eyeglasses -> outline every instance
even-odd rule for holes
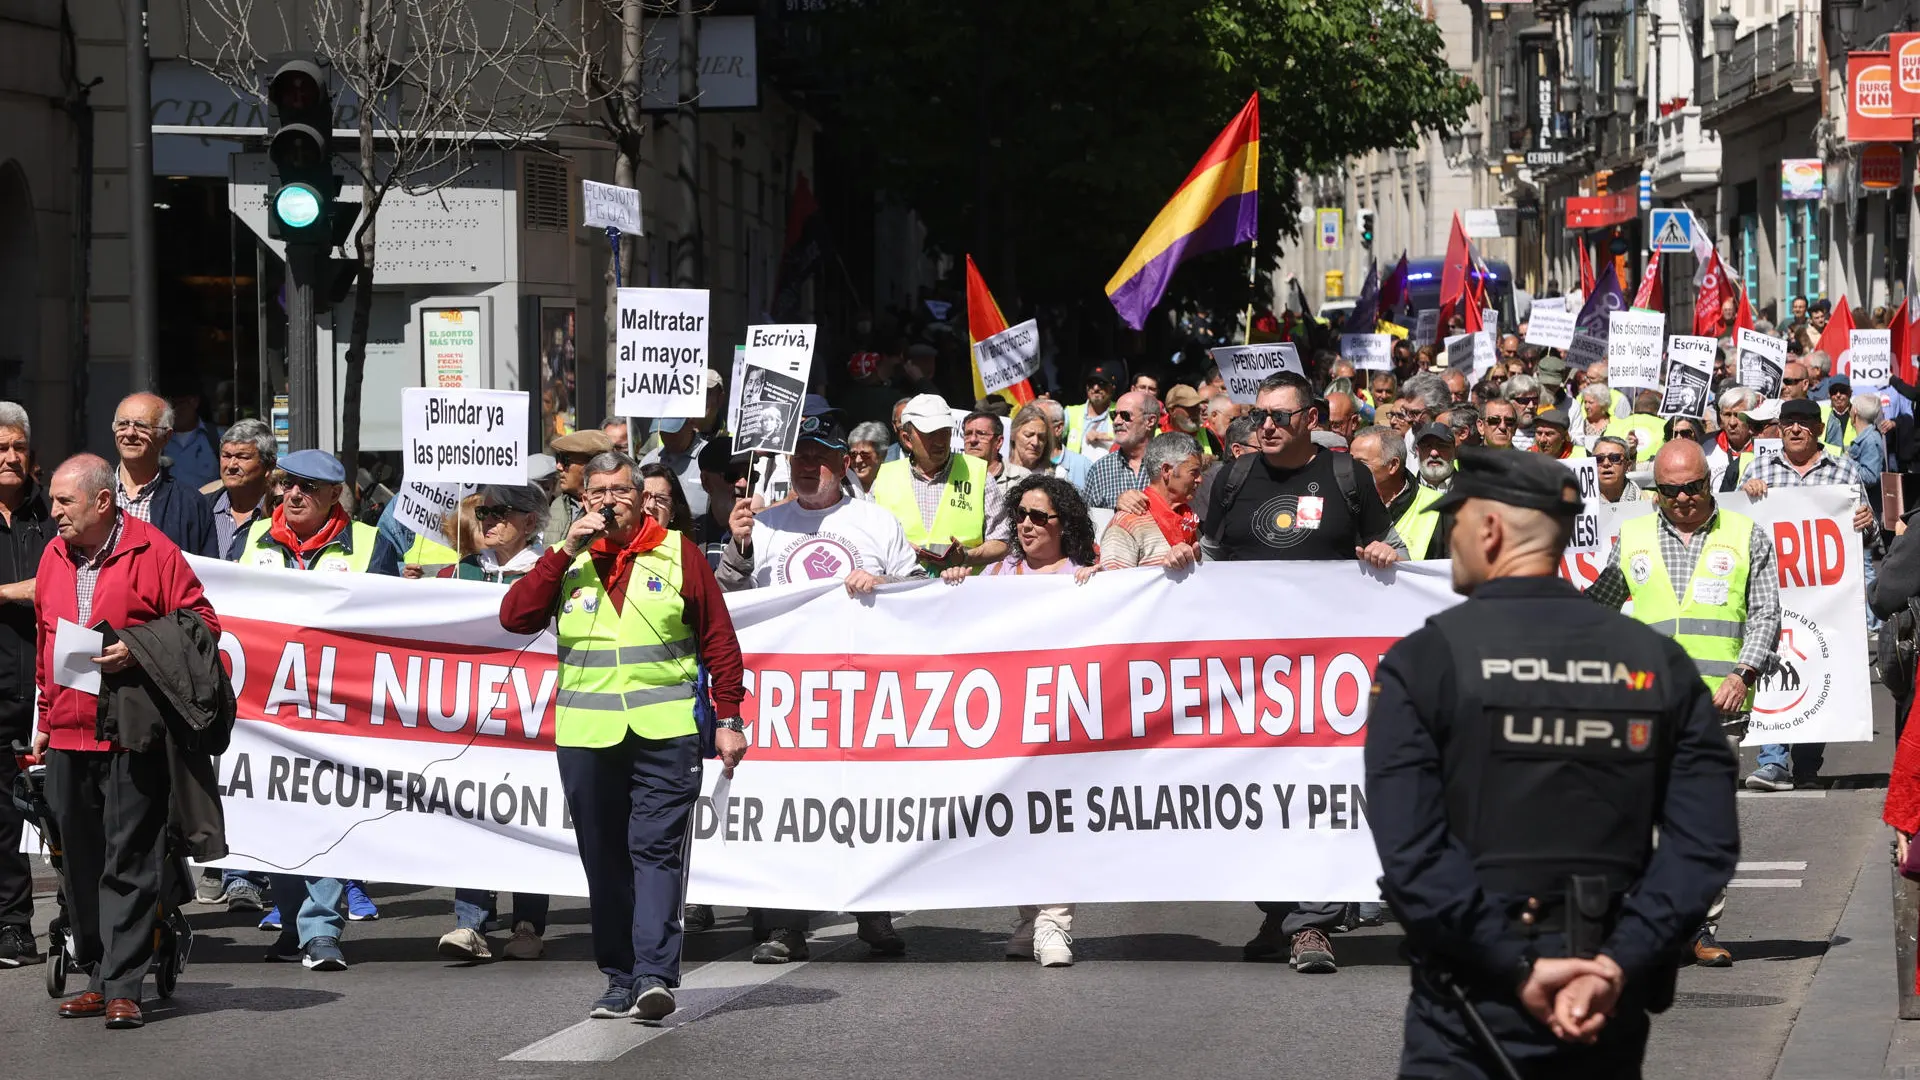
[[[631,498],[635,493],[635,487],[622,485],[597,488],[586,488],[585,495],[589,498],[601,498],[619,500],[625,500]]]
[[[1517,418],[1487,415],[1482,418],[1482,423],[1490,427],[1503,428],[1511,428],[1517,426]]]
[[[1622,464],[1626,460],[1624,454],[1618,453],[1610,454],[1594,454],[1593,458],[1596,463],[1603,465],[1611,465]]]
[[[133,432],[146,435],[150,435],[162,429],[161,426],[138,420],[126,418],[115,418],[112,423],[112,431],[116,433]]]
[[[672,496],[670,492],[643,492],[639,498],[643,505],[670,505],[672,501]]]
[[[1684,495],[1696,497],[1705,495],[1709,490],[1709,479],[1704,477],[1694,481],[1681,484],[1656,484],[1655,488],[1660,495],[1667,498],[1676,498]]]
[[[1016,522],[1024,521],[1038,527],[1043,527],[1060,516],[1036,509],[1020,509],[1015,512],[1014,518]]]
[[[1269,421],[1281,428],[1291,427],[1297,418],[1308,411],[1305,407],[1298,409],[1253,409],[1246,415],[1256,430],[1264,428]]]

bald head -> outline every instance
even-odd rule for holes
[[[166,400],[150,393],[135,393],[122,399],[116,409],[112,427],[112,432],[118,454],[137,480],[144,482],[158,467],[160,457],[171,434],[174,418],[172,409]]]
[[[1656,484],[1685,484],[1708,476],[1708,467],[1702,446],[1695,440],[1685,439],[1665,443],[1654,458],[1654,475]]]
[[[62,539],[84,553],[92,553],[112,532],[115,510],[115,469],[105,459],[91,454],[81,454],[68,459],[55,470],[48,489],[51,515]]]
[[[114,466],[100,456],[89,453],[82,453],[69,458],[56,468],[51,483],[70,483],[81,496],[89,497],[101,491],[112,491],[116,485]]]

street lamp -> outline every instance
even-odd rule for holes
[[[1461,132],[1464,138],[1466,156],[1471,160],[1480,156],[1482,141],[1482,132],[1478,126],[1469,119],[1468,126]]]
[[[1723,59],[1729,56],[1733,48],[1739,20],[1731,13],[1729,0],[1722,0],[1719,11],[1709,22],[1712,29],[1715,53]]]
[[[1633,80],[1625,79],[1616,83],[1614,87],[1615,111],[1624,116],[1631,116],[1636,106],[1638,94],[1637,86]]]
[[[1444,156],[1450,161],[1458,159],[1461,155],[1463,136],[1462,132],[1447,131],[1442,134],[1443,152]]]
[[[1404,170],[1407,164],[1409,156],[1409,149],[1403,146],[1398,146],[1393,149],[1397,168]]]
[[[1857,25],[1857,18],[1862,0],[1827,0],[1827,4],[1834,12],[1836,25],[1844,47],[1851,48],[1851,40]]]
[[[1500,102],[1501,114],[1510,124],[1518,118],[1518,92],[1513,83],[1509,82],[1501,87],[1498,95]]]

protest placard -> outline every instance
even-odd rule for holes
[[[1736,334],[1736,373],[1740,384],[1759,391],[1767,398],[1777,398],[1780,394],[1787,348],[1785,339],[1761,334],[1741,327]]]
[[[642,234],[640,196],[638,189],[582,180],[583,225],[590,227],[615,228],[627,235],[638,236]]]
[[[1574,528],[1566,551],[1570,554],[1599,552],[1602,539],[1602,529],[1599,515],[1603,512],[1606,502],[1599,489],[1597,464],[1591,457],[1561,459],[1561,463],[1573,473],[1585,504],[1583,510],[1576,518]]]
[[[1608,383],[1615,387],[1650,389],[1659,387],[1665,320],[1663,313],[1634,310],[1610,312],[1608,318],[1607,360],[1609,367]]]
[[[705,380],[709,349],[709,292],[703,289],[618,288],[618,305],[615,414],[625,418],[697,418],[705,413]]]
[[[1880,388],[1889,384],[1892,373],[1892,350],[1889,330],[1855,330],[1850,331],[1850,382],[1857,392],[1861,387]]]
[[[739,425],[734,438],[734,453],[765,452],[791,454],[796,444],[813,353],[816,328],[814,324],[750,325],[744,355]]]
[[[1278,371],[1287,370],[1304,377],[1304,371],[1294,345],[1289,342],[1267,344],[1216,347],[1208,351],[1211,357],[1220,367],[1231,401],[1237,404],[1253,405],[1260,381]]]
[[[1482,329],[1497,333],[1499,329],[1499,315],[1497,310],[1492,308],[1481,308]]]
[[[1710,392],[1713,366],[1718,344],[1714,338],[1688,335],[1673,335],[1668,338],[1666,380],[1660,413],[1662,417],[1685,416],[1698,418],[1704,416]]]
[[[523,391],[415,387],[402,389],[402,431],[406,477],[424,483],[527,484],[528,394]]]
[[[1576,330],[1564,357],[1571,366],[1583,369],[1593,363],[1608,360],[1608,346],[1605,338],[1593,336]]]
[[[1392,370],[1392,336],[1384,333],[1344,334],[1340,336],[1340,356],[1353,362],[1357,370]]]
[[[1571,346],[1575,325],[1576,313],[1552,307],[1544,307],[1537,300],[1530,317],[1526,339],[1527,344],[1564,351]]]
[[[445,522],[458,508],[460,501],[474,491],[474,485],[430,483],[406,478],[395,493],[393,503],[395,519],[402,526],[439,544],[449,547],[457,546],[445,531]]]
[[[1476,360],[1475,334],[1459,334],[1446,337],[1443,343],[1447,369],[1471,372]]]
[[[1439,337],[1438,309],[1426,309],[1418,312],[1412,340],[1415,346],[1434,343]]]
[[[733,359],[729,384],[729,399],[726,417],[727,425],[726,429],[729,435],[737,434],[739,428],[741,389],[744,382],[744,345],[736,344],[733,349]]]
[[[1040,359],[1040,338],[1036,321],[1031,319],[978,341],[972,348],[984,389],[991,394],[1011,387],[1031,377],[1038,367]]]

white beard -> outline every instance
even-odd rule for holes
[[[1438,489],[1444,489],[1450,485],[1454,475],[1454,471],[1451,462],[1436,460],[1422,461],[1419,472],[1419,480],[1428,486]]]

